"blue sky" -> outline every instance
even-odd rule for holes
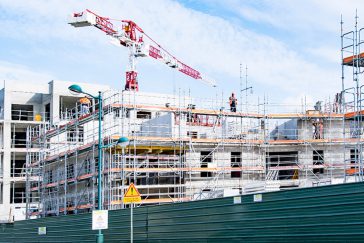
[[[32,82],[46,82],[53,79],[107,84],[116,89],[123,89],[128,58],[126,48],[113,46],[102,32],[92,28],[82,28],[76,29],[66,24],[67,14],[82,11],[87,8],[93,10],[101,15],[117,19],[132,19],[165,48],[186,63],[217,81],[219,87],[213,88],[175,71],[152,59],[145,58],[138,61],[139,82],[141,91],[168,93],[178,90],[200,97],[214,97],[223,93],[227,95],[232,91],[239,92],[239,64],[248,65],[248,79],[254,90],[254,94],[249,96],[253,102],[264,95],[268,96],[271,103],[298,104],[304,96],[308,102],[327,99],[340,89],[340,15],[343,14],[345,30],[350,31],[354,26],[354,17],[356,7],[360,17],[364,17],[361,1],[319,0],[294,1],[286,0],[255,1],[251,0],[186,0],[182,1],[166,0],[82,1],[34,0],[30,1],[12,0],[0,0],[0,80],[22,80]],[[364,23],[359,17],[359,25],[363,27]]]

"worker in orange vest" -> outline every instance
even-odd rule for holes
[[[86,96],[85,95],[82,99],[81,97],[79,101],[81,105],[81,114],[84,115],[89,113],[89,108],[91,104],[91,103],[90,99]]]

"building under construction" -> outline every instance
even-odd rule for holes
[[[354,32],[342,33],[342,89],[331,102],[319,102],[289,109],[281,106],[279,110],[267,101],[254,105],[246,99],[246,105],[241,104],[236,112],[229,111],[226,96],[209,100],[194,98],[187,95],[169,95],[139,92],[133,58],[149,53],[150,56],[196,79],[203,79],[200,73],[179,61],[164,50],[149,46],[149,52],[142,51],[146,47],[142,39],[137,40],[134,32],[140,28],[130,21],[121,34],[117,33],[107,18],[103,18],[88,10],[82,13],[73,15],[71,24],[76,27],[93,25],[119,41],[130,50],[131,70],[127,72],[127,82],[124,91],[111,90],[105,87],[93,88],[89,92],[102,91],[102,145],[98,144],[99,114],[97,99],[92,100],[86,108],[77,102],[80,97],[68,93],[67,88],[71,83],[59,84],[58,89],[49,89],[50,119],[36,126],[29,126],[27,130],[27,217],[79,213],[94,209],[98,203],[97,178],[101,172],[103,189],[102,204],[105,209],[117,209],[125,207],[122,199],[131,182],[136,185],[143,199],[140,205],[159,204],[203,199],[297,187],[307,187],[363,180],[361,85],[359,79],[364,63],[360,48],[363,43],[356,24]],[[348,69],[357,86],[346,88],[344,75]],[[120,148],[114,144],[121,137],[127,137],[130,143]],[[98,146],[103,146],[102,159],[102,170],[98,171]],[[37,203],[38,207],[28,207]]]
[[[80,213],[97,208],[98,200],[98,176],[101,172],[103,189],[102,204],[105,209],[124,208],[123,195],[132,181],[141,193],[142,201],[138,206],[196,200],[298,187],[307,187],[358,181],[363,181],[363,136],[362,77],[364,64],[363,43],[363,28],[359,28],[356,21],[354,31],[341,31],[342,75],[342,89],[331,99],[313,104],[304,103],[297,107],[272,104],[266,99],[255,104],[246,97],[244,105],[241,92],[236,112],[229,110],[229,98],[217,95],[212,99],[194,98],[182,91],[174,95],[139,92],[135,59],[148,56],[190,77],[214,85],[213,81],[179,60],[153,40],[138,26],[132,21],[123,19],[121,31],[112,25],[109,19],[87,10],[71,17],[69,23],[76,27],[93,26],[99,29],[128,49],[130,66],[126,74],[125,90],[119,91],[103,85],[79,83],[90,95],[102,91],[102,108],[98,109],[98,100],[88,98],[87,107],[79,102],[83,96],[71,94],[67,88],[74,82],[52,81],[47,84],[32,84],[17,82],[5,82],[0,94],[0,222],[55,215]],[[129,143],[123,147],[116,146],[116,141],[121,137],[128,137]],[[98,144],[99,111],[101,111],[102,144]],[[102,145],[102,171],[98,170],[98,149]],[[247,82],[244,90],[241,84],[240,90],[248,91]]]
[[[103,150],[103,206],[108,209],[123,208],[123,196],[130,183],[135,183],[142,197],[141,205],[169,203],[203,199],[288,188],[313,186],[359,180],[359,152],[355,146],[358,142],[358,135],[353,125],[355,114],[336,111],[335,104],[316,104],[316,109],[303,107],[301,112],[281,113],[269,113],[268,104],[248,112],[232,112],[224,110],[225,102],[219,103],[214,100],[200,100],[189,97],[127,91],[107,91],[103,92],[102,131],[103,148],[109,146]],[[73,106],[63,104],[57,107],[59,117],[53,117],[53,121],[28,128],[27,144],[28,152],[27,161],[29,178],[37,178],[37,180],[27,180],[28,203],[34,203],[39,198],[39,210],[31,210],[30,214],[43,216],[76,213],[87,211],[96,207],[97,203],[98,127],[98,106],[94,101],[86,113],[80,105]],[[129,144],[123,148],[113,145],[119,137],[129,137]],[[72,101],[76,104],[78,97],[64,97],[62,101]]]

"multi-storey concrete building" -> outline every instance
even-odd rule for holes
[[[129,91],[108,91],[103,93],[103,115],[102,120],[103,142],[108,148],[103,149],[103,205],[108,209],[124,208],[123,197],[126,189],[132,181],[136,184],[142,196],[142,205],[178,202],[260,191],[338,183],[355,179],[360,171],[360,152],[357,148],[358,135],[352,125],[354,116],[350,114],[339,114],[334,108],[335,104],[326,104],[324,109],[318,108],[295,112],[271,113],[265,108],[263,113],[253,108],[248,112],[230,112],[225,109],[227,100],[220,102],[216,100],[203,101],[197,98]],[[37,153],[29,153],[28,161],[29,177],[34,177],[40,180],[29,180],[29,201],[39,197],[39,211],[29,210],[30,215],[53,215],[75,213],[91,210],[97,206],[97,166],[99,162],[97,151],[98,112],[96,103],[91,104],[90,111],[85,113],[79,105],[75,106],[77,97],[67,97],[70,101],[65,109],[56,108],[60,113],[53,113],[51,122],[28,128],[29,141],[28,149],[38,149]],[[129,137],[130,143],[123,149],[113,145],[120,136]],[[101,88],[83,86],[82,89],[91,93]],[[63,93],[67,93],[68,82],[61,89]]]
[[[106,85],[80,84],[86,92],[93,94],[103,90],[103,118],[102,125],[104,145],[110,145],[103,153],[103,203],[106,208],[112,209],[124,207],[122,200],[124,192],[131,182],[135,183],[142,195],[142,204],[157,204],[217,197],[259,191],[337,183],[354,180],[360,176],[360,152],[357,145],[360,140],[355,114],[333,112],[335,105],[327,104],[325,109],[311,109],[298,112],[269,113],[268,109],[259,110],[252,105],[243,112],[231,112],[225,109],[227,101],[205,100],[190,97],[128,91],[112,91]],[[82,95],[71,94],[68,88],[73,82],[52,81],[48,83],[30,85],[23,82],[6,82],[0,95],[1,113],[0,214],[0,220],[4,221],[24,219],[28,208],[28,216],[77,213],[95,208],[97,204],[97,139],[98,121],[96,101],[91,99],[90,109],[86,112],[81,109],[79,102]],[[112,145],[121,136],[128,137],[131,143],[123,149]]]
[[[0,92],[0,117],[1,121],[0,126],[0,215],[0,221],[4,221],[25,219],[26,202],[26,180],[35,181],[39,180],[39,176],[26,176],[26,166],[27,156],[39,153],[38,148],[31,148],[27,147],[27,130],[42,124],[51,124],[54,122],[60,122],[66,115],[66,110],[76,105],[78,98],[71,95],[67,88],[68,82],[51,81],[50,83],[32,83],[16,81],[4,81],[4,87]],[[83,85],[91,91],[106,90],[107,86],[93,85],[87,85]],[[33,201],[29,201],[29,208],[37,208],[39,204],[34,204]],[[38,202],[38,198],[34,196],[33,200]]]

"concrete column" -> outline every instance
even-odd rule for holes
[[[10,192],[11,194],[10,188],[11,182],[10,184],[11,179],[10,175],[11,165],[11,151],[10,153],[11,145],[11,123],[6,121],[5,123],[4,121],[4,147],[3,168],[3,176],[4,180],[3,189],[3,204],[9,207],[10,207]]]
[[[59,103],[60,96],[57,94],[53,93],[52,95],[50,109],[50,114],[52,118],[53,124],[56,123],[58,123],[60,120],[60,112],[59,114],[60,106],[60,101]]]

